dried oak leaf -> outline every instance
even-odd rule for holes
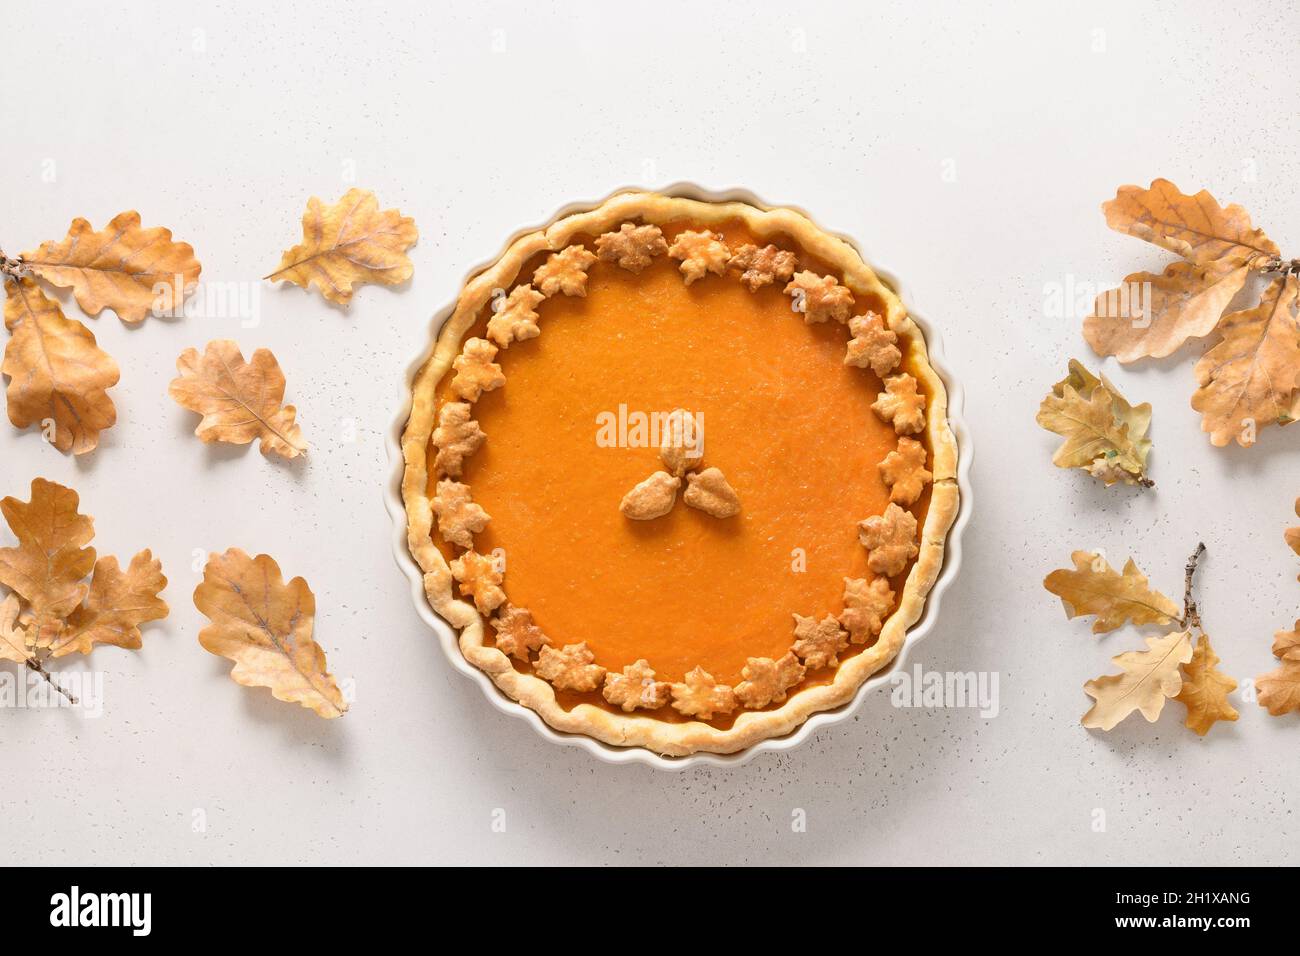
[[[884,379],[885,391],[881,392],[871,407],[878,417],[893,424],[896,433],[900,435],[919,433],[925,429],[925,396],[919,392],[917,380],[909,374],[903,373]]]
[[[23,664],[34,659],[31,647],[31,637],[27,628],[18,624],[20,602],[16,593],[9,593],[0,604],[0,660]]]
[[[588,278],[588,269],[598,258],[581,245],[570,245],[559,252],[550,255],[545,263],[537,268],[533,275],[533,283],[547,299],[559,292],[569,296],[585,297]]]
[[[135,555],[125,572],[120,568],[117,559],[111,556],[101,557],[95,565],[87,602],[74,610],[63,629],[47,641],[38,641],[37,647],[48,647],[55,658],[76,652],[89,654],[97,643],[132,649],[142,647],[140,624],[168,617],[169,607],[158,595],[167,585],[160,561],[147,549]]]
[[[1053,456],[1053,463],[1062,468],[1082,468],[1109,485],[1121,481],[1131,484],[1151,484],[1145,473],[1145,464],[1151,448],[1151,441],[1145,437],[1151,419],[1151,407],[1149,402],[1133,407],[1107,379],[1095,376],[1076,360],[1070,359],[1068,375],[1056,384],[1040,405],[1036,420],[1041,427],[1067,438]]]
[[[654,671],[646,660],[640,659],[624,667],[622,673],[605,673],[602,695],[610,703],[629,713],[637,709],[653,710],[664,706],[671,698],[672,685],[668,682],[656,680]]]
[[[278,564],[265,553],[252,558],[237,548],[209,558],[202,583],[194,590],[194,605],[212,622],[199,633],[199,643],[211,653],[235,661],[229,676],[243,686],[269,688],[276,699],[301,705],[328,719],[340,716],[349,708],[336,682],[327,669],[326,655],[312,637],[316,599],[303,578],[297,577],[285,584]]]
[[[351,301],[354,285],[369,283],[397,285],[412,277],[413,266],[405,251],[418,240],[418,232],[413,219],[403,216],[395,209],[381,211],[375,193],[353,187],[335,204],[327,206],[316,196],[310,198],[302,220],[303,242],[285,251],[277,270],[265,277],[272,281],[288,281],[308,290],[314,284],[327,300],[347,306]]]
[[[496,647],[504,653],[521,660],[528,661],[531,653],[551,645],[550,639],[534,622],[531,612],[508,603],[500,608],[491,622],[496,634]]]
[[[1189,339],[1206,336],[1212,332],[1232,299],[1242,288],[1250,271],[1249,266],[1215,262],[1204,265],[1181,261],[1169,265],[1162,274],[1140,272],[1126,276],[1123,286],[1098,295],[1092,313],[1084,321],[1083,335],[1098,356],[1115,355],[1120,362],[1127,363],[1143,358],[1169,356]]]
[[[1300,710],[1300,620],[1296,620],[1294,630],[1276,632],[1272,649],[1275,656],[1281,660],[1280,667],[1259,677],[1255,681],[1259,703],[1275,716]]]
[[[699,665],[684,675],[684,682],[671,684],[673,708],[684,715],[709,720],[716,714],[727,714],[734,710],[738,704],[736,694],[731,686],[719,682]]]
[[[18,546],[0,549],[0,582],[25,601],[31,620],[32,639],[49,628],[56,629],[81,605],[89,590],[84,581],[95,567],[96,550],[87,546],[94,536],[93,519],[78,512],[79,497],[73,490],[38,477],[31,482],[31,499],[27,503],[9,496],[0,501],[0,510],[18,540]]]
[[[605,668],[593,663],[595,657],[584,642],[564,646],[559,650],[549,646],[542,647],[534,667],[534,672],[558,689],[579,692],[592,691],[600,687],[606,673]]]
[[[1292,526],[1284,530],[1284,537],[1289,547],[1298,555],[1300,555],[1300,526]],[[1297,517],[1300,517],[1300,498],[1297,499],[1294,505]]]
[[[479,338],[469,338],[463,345],[461,354],[453,361],[454,376],[450,386],[457,396],[469,402],[476,402],[483,392],[494,390],[504,385],[506,380],[501,368],[494,360],[498,352],[497,347],[487,340]]]
[[[501,348],[506,348],[514,341],[523,341],[537,337],[541,333],[537,323],[539,318],[535,308],[546,297],[530,285],[526,284],[515,287],[503,300],[487,322],[486,335]]]
[[[741,509],[739,498],[721,470],[715,467],[711,467],[697,473],[687,474],[687,488],[683,495],[683,500],[686,505],[702,511],[716,518],[727,518],[738,514]]]
[[[104,229],[96,232],[85,218],[74,219],[64,240],[45,242],[36,250],[21,254],[21,263],[35,275],[59,288],[71,287],[81,310],[92,317],[109,308],[127,323],[138,323],[151,313],[177,315],[185,297],[192,292],[201,270],[189,243],[173,242],[170,230],[160,227],[143,229],[138,211],[126,211],[113,218]]]
[[[1176,699],[1187,708],[1185,725],[1203,737],[1217,721],[1237,721],[1239,714],[1228,702],[1228,696],[1237,688],[1237,681],[1216,668],[1220,660],[1212,648],[1208,636],[1202,633],[1189,660],[1183,667],[1183,685]]]
[[[928,455],[926,449],[921,443],[906,437],[900,437],[897,448],[877,465],[883,481],[890,490],[890,500],[903,506],[910,506],[917,501],[934,476],[925,467]]]
[[[792,650],[800,659],[807,669],[813,670],[838,665],[838,653],[848,647],[849,636],[834,615],[827,614],[820,622],[814,617],[795,614],[794,640]]]
[[[1257,428],[1270,423],[1288,424],[1300,414],[1300,397],[1295,390],[1300,380],[1300,326],[1294,311],[1300,284],[1294,275],[1279,276],[1269,285],[1257,307],[1228,314],[1217,327],[1222,339],[1196,362],[1195,371],[1199,386],[1190,404],[1203,415],[1202,428],[1215,446],[1224,446],[1233,438],[1244,448],[1255,443]]]
[[[443,479],[436,484],[436,492],[432,500],[432,507],[437,519],[438,529],[447,542],[468,549],[473,547],[473,534],[482,532],[490,520],[488,513],[477,503],[473,502],[469,486],[451,479]]]
[[[877,577],[868,584],[865,578],[852,579],[846,577],[843,599],[844,608],[839,617],[840,624],[849,632],[851,644],[865,644],[881,631],[885,619],[893,607],[895,596],[887,578]]]
[[[899,364],[902,358],[901,350],[897,346],[897,334],[885,327],[882,317],[874,312],[868,312],[863,315],[852,317],[849,321],[850,338],[843,364],[863,368],[869,367],[882,379]]]
[[[910,560],[918,555],[917,532],[918,524],[914,515],[891,502],[882,515],[874,516],[859,523],[859,539],[863,546],[868,549],[868,567],[877,574],[892,576],[899,574]]]
[[[672,508],[675,501],[676,492],[681,483],[680,479],[663,471],[658,471],[639,483],[622,498],[619,511],[631,520],[652,520],[668,513]]]
[[[748,708],[757,709],[773,704],[785,702],[788,690],[803,680],[806,670],[792,651],[778,659],[748,657],[746,666],[742,670],[743,681],[735,686],[736,697]]]
[[[850,289],[839,284],[834,276],[821,276],[809,271],[801,271],[793,276],[784,291],[794,297],[793,304],[796,310],[802,313],[806,324],[823,323],[830,320],[847,324],[854,299]]]
[[[196,349],[187,349],[177,360],[178,377],[171,382],[168,393],[178,404],[203,416],[194,433],[205,443],[216,441],[244,444],[260,438],[260,451],[264,454],[275,453],[290,459],[305,453],[307,445],[295,420],[296,410],[292,405],[282,406],[285,387],[285,378],[273,354],[267,349],[257,349],[246,363],[236,342],[229,340],[216,340],[208,343],[201,359]]]
[[[1134,711],[1140,711],[1150,723],[1157,719],[1166,701],[1179,695],[1183,685],[1181,666],[1191,661],[1193,650],[1188,631],[1146,638],[1147,650],[1125,652],[1111,659],[1122,668],[1122,674],[1098,677],[1084,685],[1084,691],[1096,701],[1082,719],[1083,726],[1108,731]]]
[[[1173,183],[1164,179],[1156,179],[1148,189],[1132,185],[1120,187],[1115,198],[1103,204],[1108,227],[1163,247],[1196,264],[1222,263],[1251,264],[1260,258],[1273,259],[1279,255],[1278,247],[1260,230],[1252,228],[1248,213],[1235,203],[1223,208],[1206,190],[1190,196],[1181,193]]]
[[[442,405],[439,411],[438,424],[431,436],[432,444],[438,449],[434,462],[435,469],[439,474],[455,478],[461,476],[464,459],[478,450],[486,439],[485,433],[473,418],[471,404],[464,402],[449,402]]]
[[[1105,633],[1116,629],[1127,622],[1137,625],[1154,624],[1163,626],[1180,621],[1180,609],[1172,600],[1149,587],[1147,578],[1130,558],[1121,573],[1111,568],[1101,556],[1092,552],[1079,550],[1072,553],[1075,569],[1057,569],[1044,578],[1044,588],[1061,598],[1068,618],[1087,615],[1098,616],[1092,627],[1093,633]]]
[[[761,248],[753,244],[741,245],[727,265],[743,271],[740,280],[751,293],[778,280],[787,281],[793,274],[798,262],[795,254],[770,244]]]
[[[688,286],[710,273],[724,275],[732,255],[721,236],[708,230],[700,231],[687,231],[678,234],[667,254],[680,261],[680,270]]]
[[[31,278],[6,281],[5,323],[12,335],[5,349],[2,371],[10,379],[7,390],[9,420],[18,428],[41,425],[51,442],[62,451],[83,454],[96,448],[100,432],[113,426],[116,420],[116,409],[106,390],[119,382],[119,368],[111,357],[96,346],[96,338],[82,323],[66,318],[56,302],[47,296]]]

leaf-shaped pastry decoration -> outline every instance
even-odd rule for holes
[[[66,618],[84,601],[88,588],[83,582],[95,564],[96,550],[87,545],[94,536],[93,519],[78,512],[79,500],[76,491],[38,477],[31,482],[31,498],[28,503],[8,496],[0,502],[0,510],[19,542],[16,547],[0,549],[0,582],[26,601],[34,632]]]
[[[5,324],[12,334],[5,350],[2,370],[10,379],[7,390],[9,420],[18,427],[42,426],[49,441],[62,451],[81,455],[97,447],[100,432],[111,427],[116,422],[116,409],[106,390],[119,382],[119,368],[111,357],[96,346],[96,338],[82,323],[66,318],[57,304],[30,277],[6,281]]]
[[[1189,662],[1193,652],[1190,636],[1187,632],[1173,632],[1165,635],[1146,638],[1147,650],[1127,652],[1113,657],[1113,662],[1121,668],[1122,674],[1099,677],[1085,684],[1084,691],[1096,701],[1082,719],[1083,726],[1108,731],[1134,711],[1139,711],[1151,723],[1157,719],[1166,701],[1180,694],[1183,683],[1181,666]]]
[[[1300,374],[1300,330],[1294,310],[1300,285],[1294,275],[1276,277],[1256,307],[1227,315],[1217,329],[1223,338],[1197,361],[1195,369],[1199,387],[1192,397],[1191,406],[1203,415],[1202,428],[1215,446],[1223,446],[1233,439],[1245,448],[1255,443],[1257,429],[1269,423],[1288,424],[1298,415],[1296,389]]]
[[[170,608],[158,595],[168,584],[160,563],[147,548],[135,556],[124,572],[115,557],[107,556],[96,562],[87,602],[71,614],[64,629],[51,640],[39,646],[48,646],[52,657],[61,657],[74,652],[89,654],[97,643],[132,649],[142,647],[139,625],[167,617]]]
[[[274,281],[287,281],[307,289],[314,284],[327,300],[344,305],[350,304],[354,284],[375,283],[390,285],[400,284],[410,278],[414,268],[404,252],[417,241],[418,232],[413,219],[403,216],[395,209],[380,211],[374,192],[353,187],[335,205],[325,206],[318,197],[311,197],[303,217],[303,242],[285,251],[277,269],[265,278]]]
[[[1196,263],[1229,262],[1237,264],[1250,264],[1261,258],[1270,259],[1278,257],[1279,249],[1261,230],[1252,228],[1249,215],[1236,203],[1222,208],[1206,190],[1190,196],[1181,193],[1173,183],[1164,179],[1156,179],[1148,189],[1131,185],[1120,187],[1115,198],[1102,205],[1109,227],[1155,244]]]
[[[28,630],[17,623],[20,607],[20,602],[17,594],[11,593],[0,604],[0,660],[23,664],[33,659]]]
[[[1054,386],[1052,392],[1042,400],[1036,420],[1041,426],[1067,439],[1053,455],[1053,463],[1062,468],[1083,468],[1109,485],[1118,482],[1147,485],[1153,483],[1145,476],[1145,464],[1152,444],[1145,436],[1151,417],[1151,406],[1147,403],[1133,407],[1107,379],[1096,377],[1076,360],[1070,359],[1068,375]]]
[[[23,266],[55,287],[72,287],[79,307],[88,315],[96,316],[105,308],[113,310],[123,321],[136,324],[152,313],[165,312],[173,315],[193,288],[202,269],[188,243],[173,242],[170,230],[162,227],[142,228],[139,213],[133,210],[120,213],[97,233],[85,218],[74,219],[64,240],[47,242],[20,257]]]
[[[1187,707],[1186,726],[1203,737],[1217,721],[1237,721],[1239,714],[1228,702],[1228,696],[1237,688],[1237,681],[1217,669],[1219,658],[1212,648],[1208,635],[1201,634],[1190,659],[1183,667],[1183,685],[1176,699]]]
[[[209,342],[201,358],[195,348],[188,349],[178,358],[177,367],[180,374],[170,385],[169,394],[181,406],[204,415],[194,433],[205,443],[216,441],[245,444],[259,438],[262,454],[276,453],[286,458],[294,458],[306,451],[307,445],[296,422],[296,409],[293,405],[282,406],[286,380],[272,353],[265,349],[257,349],[246,363],[237,343],[229,339]]]
[[[1218,264],[1200,265],[1181,261],[1170,264],[1162,274],[1139,272],[1126,277],[1121,287],[1103,293],[1097,298],[1093,312],[1084,321],[1084,337],[1099,356],[1115,355],[1118,360],[1125,363],[1148,357],[1164,357],[1171,354],[1190,338],[1206,336],[1212,332],[1232,299],[1243,288],[1250,267]]]
[[[1147,578],[1130,558],[1121,573],[1111,568],[1101,555],[1079,549],[1071,554],[1076,568],[1055,570],[1045,577],[1044,588],[1062,599],[1068,618],[1087,615],[1098,616],[1091,629],[1095,633],[1107,633],[1126,623],[1167,625],[1180,620],[1180,609],[1172,600],[1149,587]]]
[[[265,553],[253,559],[237,548],[209,558],[202,582],[193,594],[196,607],[212,621],[199,635],[199,643],[210,652],[235,661],[230,677],[243,686],[269,688],[276,699],[299,704],[326,718],[340,717],[348,707],[333,677],[328,673],[325,653],[313,639],[315,597],[301,576],[284,583],[279,565]]]

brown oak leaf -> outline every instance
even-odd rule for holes
[[[848,343],[844,364],[862,368],[869,367],[882,379],[899,364],[902,358],[901,350],[897,346],[897,334],[885,327],[882,317],[873,311],[862,315],[852,317],[849,321],[849,329],[852,337]]]
[[[1216,668],[1220,660],[1212,648],[1208,636],[1201,634],[1190,659],[1183,667],[1183,685],[1176,699],[1187,708],[1185,725],[1203,737],[1217,721],[1237,721],[1239,714],[1228,702],[1228,696],[1237,688],[1237,681]]]
[[[121,569],[116,558],[111,556],[100,558],[96,563],[86,603],[73,611],[64,629],[47,642],[38,642],[38,646],[48,646],[52,657],[57,658],[75,652],[89,654],[97,643],[132,649],[142,647],[140,624],[166,618],[169,612],[168,605],[158,596],[167,584],[160,561],[147,549],[135,555],[125,572]]]
[[[1232,299],[1243,287],[1250,270],[1246,265],[1214,263],[1200,265],[1180,260],[1169,265],[1162,274],[1142,272],[1129,275],[1118,289],[1108,290],[1097,297],[1093,312],[1084,320],[1084,337],[1099,356],[1114,355],[1120,362],[1127,363],[1143,358],[1169,356],[1189,339],[1203,337],[1212,332]]]
[[[469,486],[451,479],[443,479],[437,483],[435,495],[431,500],[439,531],[447,542],[469,549],[474,545],[473,534],[482,532],[490,520],[488,513],[472,499]]]
[[[1061,468],[1082,468],[1109,486],[1117,482],[1147,486],[1154,484],[1144,473],[1152,442],[1145,436],[1152,418],[1149,402],[1133,407],[1104,376],[1095,376],[1076,360],[1070,359],[1068,373],[1041,402],[1036,420],[1040,426],[1067,439],[1053,454],[1053,464]]]
[[[14,592],[25,602],[32,621],[33,641],[41,630],[60,624],[81,605],[89,590],[84,580],[95,567],[96,550],[87,546],[94,536],[93,518],[79,513],[79,497],[74,490],[38,477],[32,481],[29,503],[9,496],[0,501],[0,510],[18,540],[18,546],[0,549],[0,582]]]
[[[550,646],[540,648],[539,656],[534,665],[534,672],[540,677],[548,681],[557,689],[578,692],[590,692],[600,687],[606,673],[605,668],[593,663],[595,657],[584,642],[567,645],[558,650]]]
[[[461,475],[465,458],[477,451],[486,439],[486,435],[472,416],[472,406],[465,402],[446,402],[439,410],[438,425],[432,433],[431,441],[438,450],[435,456],[434,467],[439,474],[455,478]]]
[[[871,517],[859,523],[859,539],[863,546],[868,549],[868,566],[873,572],[891,577],[900,573],[911,559],[919,553],[917,538],[917,521],[914,515],[891,502],[882,515]]]
[[[549,298],[559,292],[569,296],[585,297],[588,278],[588,269],[597,260],[596,256],[581,245],[570,245],[559,252],[550,255],[545,263],[537,268],[533,275],[533,283],[544,296]]]
[[[31,648],[32,638],[27,628],[17,623],[21,604],[16,593],[9,593],[0,604],[0,660],[23,664],[35,659]]]
[[[742,270],[740,280],[751,293],[776,281],[786,281],[792,276],[798,262],[797,257],[793,252],[782,250],[771,244],[761,247],[751,244],[746,244],[741,246],[730,260],[727,266]]]
[[[1195,371],[1199,386],[1192,398],[1192,407],[1203,415],[1202,428],[1215,446],[1223,446],[1233,439],[1245,448],[1255,443],[1257,428],[1271,423],[1288,424],[1299,414],[1296,387],[1300,377],[1300,326],[1294,311],[1300,284],[1294,275],[1275,278],[1256,307],[1227,315],[1217,327],[1222,339],[1196,362]]]
[[[80,322],[66,318],[56,302],[45,294],[31,278],[6,281],[5,323],[12,335],[5,349],[2,371],[10,380],[7,388],[8,416],[16,427],[42,426],[49,441],[62,451],[81,455],[97,447],[100,432],[114,426],[117,411],[106,390],[119,382],[119,367],[109,355],[97,347],[95,336]]]
[[[375,193],[353,187],[335,204],[327,206],[316,196],[310,198],[302,220],[303,242],[285,251],[277,269],[265,278],[276,282],[287,281],[306,289],[314,285],[328,301],[347,306],[352,298],[354,285],[369,283],[395,285],[407,281],[413,273],[413,266],[405,251],[418,240],[418,231],[412,218],[402,216],[396,209],[381,211]]]
[[[477,401],[483,392],[494,390],[504,385],[506,380],[500,366],[493,361],[498,353],[497,347],[487,340],[479,338],[470,338],[464,344],[461,352],[453,362],[454,376],[450,386],[457,396],[470,402]]]
[[[685,715],[705,720],[712,719],[715,714],[727,714],[734,710],[738,704],[734,689],[729,685],[718,683],[715,678],[699,665],[684,675],[684,682],[672,684],[673,708]]]
[[[187,349],[177,360],[178,377],[170,383],[169,394],[178,404],[203,416],[194,433],[205,443],[217,441],[242,444],[260,440],[259,450],[265,455],[273,452],[291,459],[306,452],[307,444],[296,421],[296,409],[293,405],[282,406],[286,380],[273,354],[267,349],[256,349],[249,362],[245,361],[237,343],[232,340],[210,341],[201,357],[196,349]]]
[[[602,694],[608,702],[629,713],[637,709],[654,710],[668,703],[671,697],[671,683],[656,680],[654,671],[646,660],[640,659],[624,667],[622,673],[606,672]]]
[[[1130,557],[1121,573],[1111,568],[1103,557],[1092,552],[1077,549],[1071,556],[1076,568],[1055,570],[1045,577],[1044,588],[1061,598],[1068,618],[1087,615],[1098,616],[1091,629],[1095,633],[1107,633],[1128,622],[1137,625],[1154,624],[1163,626],[1180,621],[1180,608],[1169,598],[1149,587],[1147,578]]]
[[[623,223],[618,231],[604,233],[596,239],[597,254],[601,260],[615,262],[621,267],[638,274],[651,264],[654,257],[664,255],[668,247],[659,227],[652,225],[635,226],[631,223]]]
[[[1191,661],[1193,651],[1190,636],[1186,631],[1146,638],[1147,650],[1125,652],[1111,659],[1122,669],[1122,674],[1099,677],[1084,684],[1084,691],[1096,701],[1082,719],[1083,726],[1108,731],[1134,711],[1140,711],[1149,722],[1154,722],[1161,712],[1166,701],[1179,695],[1183,685],[1181,666]]]
[[[800,659],[807,669],[813,670],[838,665],[838,653],[849,645],[849,635],[841,626],[835,616],[828,614],[819,621],[814,617],[794,614],[794,640],[792,650]]]
[[[1148,189],[1133,185],[1121,186],[1115,198],[1102,205],[1110,228],[1158,245],[1195,263],[1230,262],[1238,264],[1250,264],[1261,258],[1272,259],[1278,255],[1278,248],[1261,230],[1252,228],[1249,217],[1243,208],[1235,204],[1223,208],[1206,190],[1190,196],[1181,193],[1173,183],[1164,179],[1156,179]]]
[[[1273,654],[1279,659],[1300,661],[1300,620],[1296,620],[1293,630],[1280,630],[1275,633],[1272,649]]]
[[[265,553],[252,558],[237,548],[209,558],[202,583],[194,590],[194,606],[212,622],[199,633],[199,643],[209,652],[235,661],[229,676],[243,686],[268,688],[277,700],[300,704],[324,718],[340,717],[349,707],[333,676],[328,672],[325,652],[313,638],[315,598],[303,577],[297,577],[285,584],[278,564]]]
[[[1258,693],[1258,701],[1271,715],[1278,716],[1288,713],[1300,711],[1300,661],[1292,660],[1283,660],[1279,667],[1257,678],[1255,682]]]
[[[93,317],[106,308],[114,311],[126,323],[138,323],[149,315],[180,315],[184,298],[192,293],[202,268],[188,243],[173,242],[170,230],[160,227],[143,229],[138,211],[126,211],[113,218],[104,229],[96,232],[85,218],[74,219],[64,240],[45,242],[36,250],[21,254],[20,261],[31,273],[59,288],[71,287],[80,309]]]

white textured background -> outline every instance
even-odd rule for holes
[[[405,289],[364,288],[346,313],[294,288],[259,287],[260,325],[209,317],[126,329],[110,313],[85,322],[122,367],[118,422],[95,453],[76,461],[7,426],[0,428],[0,492],[22,497],[37,474],[74,485],[96,522],[99,551],[126,556],[148,545],[164,560],[173,612],[134,653],[102,648],[87,661],[106,675],[104,716],[18,709],[0,714],[5,783],[0,841],[7,863],[680,862],[1055,863],[1296,862],[1300,726],[1241,703],[1242,720],[1200,739],[1181,727],[1177,705],[1153,726],[1135,717],[1106,737],[1081,729],[1082,684],[1140,638],[1128,631],[1097,640],[1039,585],[1078,546],[1136,555],[1157,586],[1178,594],[1183,561],[1199,537],[1209,546],[1201,584],[1205,620],[1230,673],[1243,678],[1270,667],[1270,635],[1300,610],[1299,563],[1280,538],[1300,486],[1295,466],[1300,430],[1268,429],[1254,450],[1212,450],[1191,407],[1191,354],[1139,369],[1104,368],[1133,400],[1154,403],[1154,493],[1107,490],[1048,464],[1054,440],[1032,422],[1038,400],[1076,353],[1094,366],[1075,317],[1049,313],[1053,284],[1089,291],[1166,260],[1157,249],[1107,231],[1098,207],[1119,185],[1163,175],[1244,205],[1290,256],[1300,255],[1300,35],[1295,4],[1128,3],[852,5],[737,4],[396,6],[382,14],[348,4],[191,4],[9,3],[0,37],[0,82],[7,104],[0,128],[0,242],[11,255],[61,235],[77,214],[98,226],[126,207],[195,245],[207,281],[254,282],[296,241],[307,196],[336,199],[354,180],[418,221],[414,281]],[[417,617],[389,551],[384,432],[430,314],[454,295],[460,274],[566,202],[685,179],[716,187],[743,185],[851,234],[908,284],[918,309],[941,328],[977,445],[975,519],[966,532],[964,569],[917,659],[930,668],[1000,672],[1002,712],[895,710],[883,692],[801,750],[734,769],[668,774],[604,766],[580,751],[550,746],[488,705],[477,686],[452,671]],[[289,575],[305,575],[318,596],[317,634],[337,675],[356,681],[354,711],[334,723],[229,682],[226,663],[199,648],[193,551],[231,547],[273,553]],[[165,397],[177,354],[219,336],[278,354],[313,452],[290,465],[192,438],[195,418]],[[807,811],[807,833],[791,832],[793,809]],[[507,832],[490,831],[493,809],[505,809]]]

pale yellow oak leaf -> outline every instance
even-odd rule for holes
[[[1092,628],[1093,633],[1107,633],[1126,623],[1138,625],[1152,624],[1164,626],[1180,620],[1180,608],[1169,598],[1149,587],[1147,578],[1130,558],[1121,573],[1112,569],[1100,555],[1079,549],[1071,554],[1076,568],[1055,570],[1045,577],[1044,588],[1062,599],[1068,617],[1097,615]]]
[[[1123,672],[1097,678],[1084,685],[1085,692],[1096,701],[1082,719],[1083,726],[1108,731],[1133,712],[1138,711],[1151,723],[1157,719],[1167,700],[1178,696],[1183,686],[1181,666],[1189,662],[1193,652],[1190,636],[1186,631],[1146,638],[1147,650],[1122,653],[1111,659]]]

